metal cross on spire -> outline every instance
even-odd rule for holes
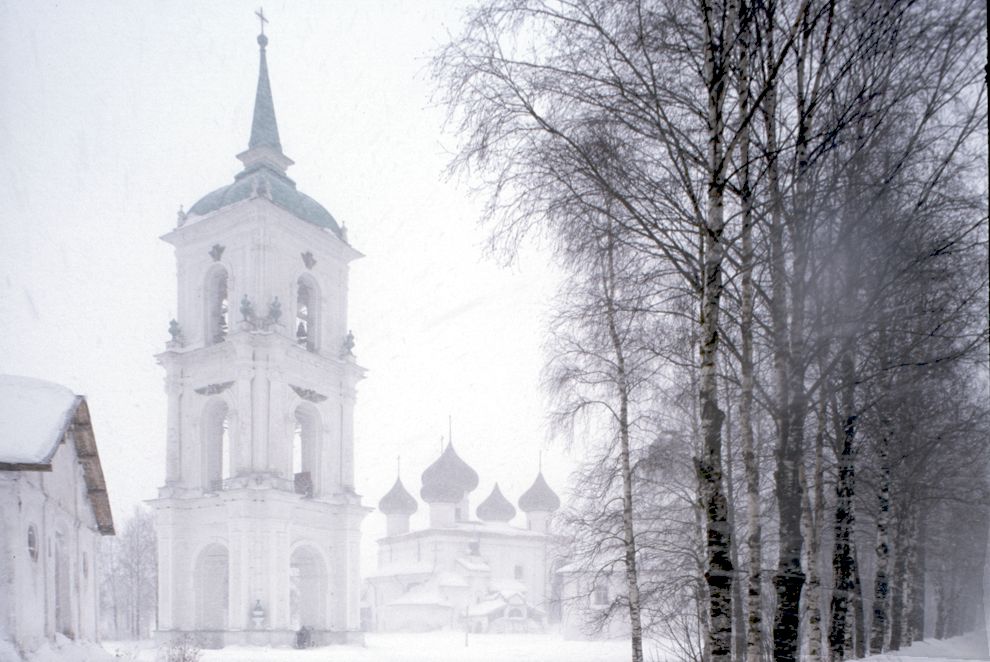
[[[259,7],[259,9],[254,13],[259,18],[260,22],[261,34],[264,35],[264,28],[265,24],[269,22],[267,18],[265,17],[263,12],[263,8]]]

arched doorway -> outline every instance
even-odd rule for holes
[[[197,628],[205,630],[225,630],[227,626],[229,591],[229,561],[227,548],[220,544],[214,543],[209,545],[201,551],[197,560],[194,576],[196,600],[196,616]]]
[[[326,600],[328,587],[326,566],[316,550],[308,546],[301,546],[293,552],[290,561],[290,616],[292,628],[297,630],[302,627],[320,630],[329,628],[326,621]]]

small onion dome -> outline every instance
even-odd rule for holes
[[[404,488],[400,478],[397,477],[395,483],[388,493],[379,501],[379,510],[386,515],[398,514],[411,515],[416,512],[418,508],[418,504],[414,497]]]
[[[428,503],[457,503],[463,498],[465,494],[475,489],[478,484],[478,474],[456,454],[452,446],[449,442],[440,457],[423,472],[422,479],[421,497]]]
[[[478,518],[484,521],[493,521],[508,522],[515,516],[516,511],[513,505],[503,496],[497,483],[496,483],[491,493],[477,508],[477,514]]]
[[[522,511],[527,513],[537,511],[542,511],[551,512],[557,510],[560,506],[560,499],[547,483],[544,478],[542,472],[540,472],[532,485],[527,491],[523,493],[519,500],[519,506]]]

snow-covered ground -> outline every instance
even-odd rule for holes
[[[303,650],[272,648],[227,647],[222,650],[204,650],[200,662],[487,662],[622,662],[630,658],[630,644],[624,640],[598,641],[565,641],[558,635],[470,635],[466,646],[463,632],[434,632],[418,634],[395,633],[383,634],[367,633],[365,647],[334,646]],[[104,642],[104,647],[129,662],[154,662],[156,651],[149,642],[138,644],[130,642]]]
[[[305,650],[234,647],[218,650],[203,651],[200,662],[514,662],[624,662],[630,658],[629,642],[622,640],[600,641],[564,641],[557,635],[471,635],[466,646],[463,634],[448,632],[421,634],[368,634],[365,648],[337,646]],[[868,662],[953,662],[957,660],[989,660],[986,638],[981,633],[942,641],[920,642],[895,654],[867,657]],[[155,662],[157,653],[151,644],[105,642],[104,647],[126,662]],[[648,654],[647,659],[659,662],[679,659],[668,651],[657,649]]]
[[[975,632],[963,636],[942,640],[927,640],[916,643],[893,654],[876,655],[865,658],[869,662],[953,662],[957,660],[990,660],[990,653],[985,633]]]

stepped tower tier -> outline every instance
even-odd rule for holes
[[[191,632],[210,645],[243,644],[277,645],[294,643],[297,631],[307,627],[317,643],[359,639],[359,525],[367,510],[354,490],[353,419],[357,384],[365,372],[356,362],[347,321],[348,263],[362,256],[347,241],[343,228],[323,206],[299,191],[285,172],[293,162],[282,151],[267,66],[267,36],[259,35],[260,66],[249,145],[238,157],[244,166],[231,183],[206,195],[179,217],[177,227],[161,238],[175,247],[178,287],[177,315],[170,327],[172,339],[158,359],[165,369],[169,405],[166,442],[166,481],[154,503],[159,535],[159,636],[164,639]]]

